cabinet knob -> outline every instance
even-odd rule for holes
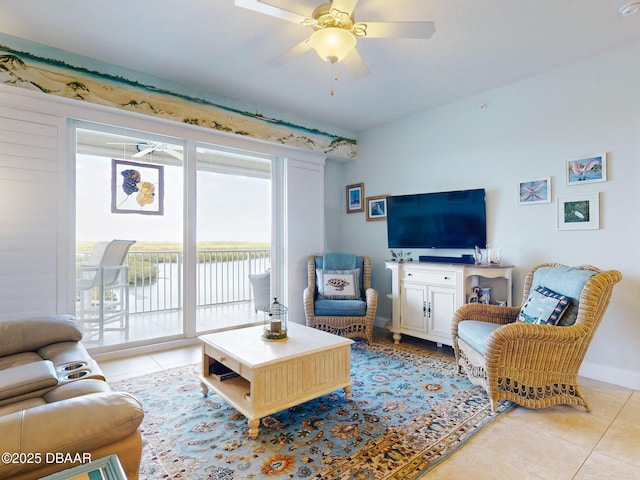
[[[223,362],[227,360],[225,356],[221,356],[219,361],[222,362]]]
[[[413,276],[413,274],[411,273],[406,274],[409,276]]]

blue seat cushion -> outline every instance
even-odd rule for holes
[[[492,332],[503,325],[473,320],[467,320],[459,323],[458,328],[458,336],[478,352],[484,355],[487,341]]]
[[[317,316],[365,316],[367,307],[366,302],[359,300],[340,300],[323,299],[314,301],[314,314]]]

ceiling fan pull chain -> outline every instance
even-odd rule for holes
[[[331,63],[331,77],[332,77],[330,94],[333,98],[334,94],[334,90],[335,80],[336,82],[338,78],[335,73],[335,63]]]

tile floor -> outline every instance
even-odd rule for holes
[[[607,478],[624,479],[640,479],[640,392],[590,379],[582,379],[581,384],[592,409],[591,414],[572,407],[558,406],[541,410],[533,410],[517,407],[477,435],[461,449],[423,477],[427,479],[503,479],[586,480]],[[126,378],[173,367],[199,362],[201,357],[199,344],[189,347],[116,360],[100,362],[109,381]],[[448,346],[438,350],[431,343],[403,337],[403,343],[452,356],[452,351]],[[375,341],[391,342],[391,335],[382,329],[375,334]]]

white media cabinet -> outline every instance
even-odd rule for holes
[[[500,266],[412,261],[404,262],[389,261],[384,263],[392,274],[392,323],[391,328],[395,344],[399,343],[403,334],[435,342],[440,346],[444,344],[452,346],[451,333],[451,321],[455,310],[464,304],[474,286],[488,286],[492,288],[492,304],[499,300],[507,301],[507,305],[512,305],[512,276],[513,266]]]

